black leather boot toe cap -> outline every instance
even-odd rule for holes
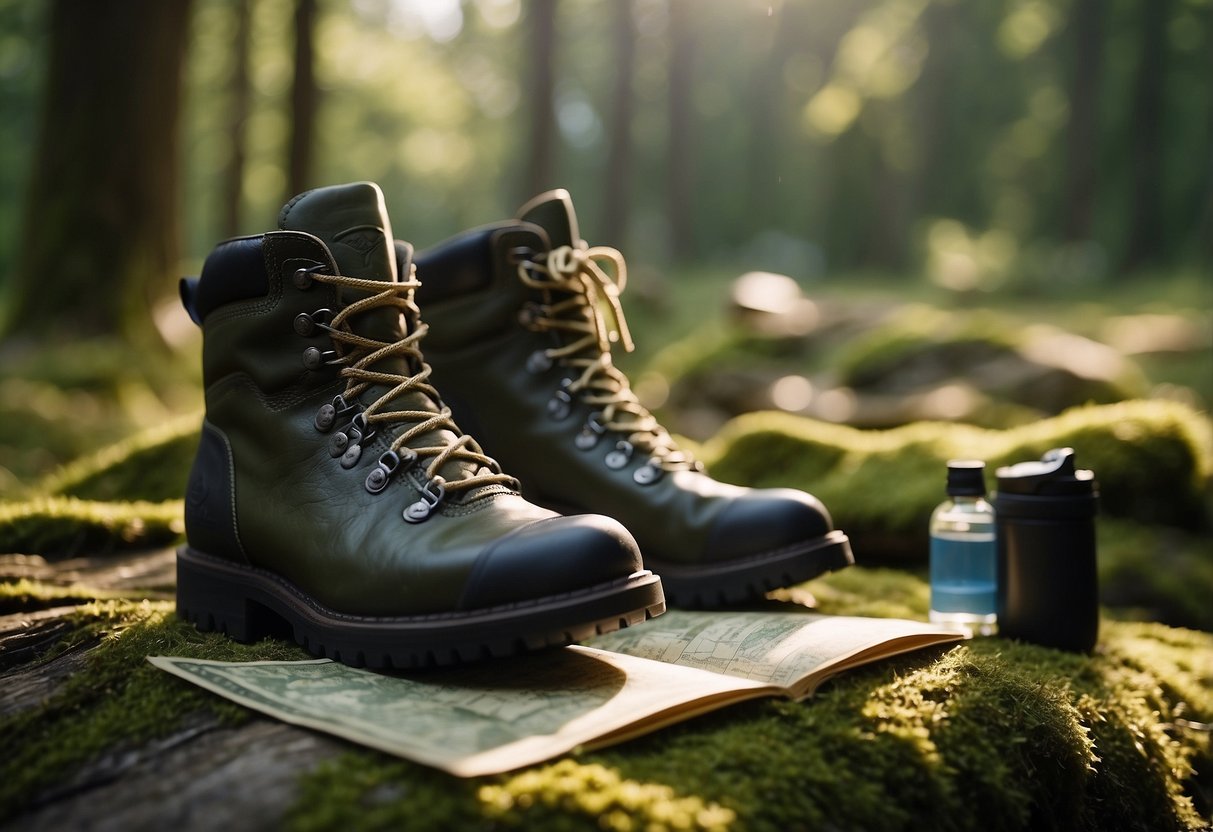
[[[813,495],[793,489],[761,489],[736,497],[714,520],[707,539],[705,557],[713,562],[767,553],[822,537],[832,530],[832,522],[826,507]]]
[[[467,581],[459,606],[466,611],[553,596],[623,579],[644,568],[637,544],[629,532],[617,521],[600,515],[579,515],[567,517],[554,517],[532,522],[498,539],[480,554]]]

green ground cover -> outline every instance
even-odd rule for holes
[[[1089,658],[994,638],[891,660],[838,677],[805,704],[774,700],[743,704],[611,749],[580,754],[511,774],[463,781],[377,752],[356,748],[305,773],[284,822],[293,829],[351,828],[710,829],[862,828],[867,829],[1193,829],[1208,821],[1213,784],[1209,724],[1213,719],[1213,635],[1151,623],[1104,621],[1097,653]],[[170,603],[110,602],[81,606],[70,635],[54,652],[90,643],[85,669],[42,706],[0,720],[9,752],[0,764],[0,815],[12,817],[40,792],[106,748],[132,747],[169,733],[202,712],[235,726],[250,718],[246,712],[152,667],[143,656],[168,653],[229,660],[304,658],[300,649],[277,640],[241,645],[177,622]],[[924,616],[927,592],[921,580],[900,571],[857,568],[804,585],[826,613]]]

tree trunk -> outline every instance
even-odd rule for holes
[[[531,62],[529,68],[530,79],[526,87],[530,94],[530,124],[523,187],[525,200],[555,186],[554,177],[555,124],[554,103],[554,91],[557,0],[533,0],[527,5]]]
[[[144,345],[156,342],[147,304],[152,296],[166,291],[179,266],[179,123],[182,77],[190,7],[188,0],[54,0],[49,17],[48,71],[39,133],[15,272],[8,331],[35,340],[117,333]]]
[[[696,12],[691,0],[669,0],[669,22],[670,54],[668,76],[668,218],[672,253],[677,260],[689,260],[695,252],[693,205],[692,200],[694,171],[692,137],[694,126],[692,97],[693,61],[693,23]]]
[[[291,96],[292,121],[290,135],[288,169],[288,199],[312,187],[312,169],[315,126],[319,94],[314,70],[316,0],[296,0],[294,20],[295,39],[294,72]]]
[[[222,232],[225,237],[233,237],[241,234],[241,217],[242,195],[247,146],[246,125],[249,114],[251,94],[249,59],[251,32],[251,14],[252,0],[236,0],[234,9],[236,30],[233,51],[234,64],[229,84],[229,120],[230,151],[224,174],[222,197]]]
[[[614,59],[615,82],[612,113],[608,139],[608,155],[604,188],[604,218],[602,239],[608,244],[622,247],[627,230],[629,183],[631,171],[631,132],[635,98],[633,84],[637,33],[634,20],[634,0],[617,0],[614,9]]]
[[[1171,0],[1154,0],[1141,6],[1141,50],[1135,79],[1131,129],[1132,133],[1133,196],[1131,203],[1129,243],[1123,263],[1123,270],[1127,271],[1156,263],[1163,248],[1164,227],[1161,200],[1162,153],[1161,149],[1167,55],[1166,26],[1170,16]]]
[[[1097,182],[1098,99],[1102,72],[1102,28],[1103,0],[1077,0],[1071,18],[1071,49],[1074,59],[1070,82],[1070,116],[1066,139],[1066,154],[1067,164],[1065,206],[1065,235],[1067,240],[1080,241],[1090,239]]]
[[[767,54],[756,61],[750,84],[748,147],[747,212],[752,230],[759,231],[784,224],[784,194],[793,190],[780,173],[780,164],[786,151],[784,135],[787,98],[784,69],[790,57],[806,43],[808,33],[814,28],[813,10],[801,4],[786,3],[777,10],[769,13],[763,41]]]

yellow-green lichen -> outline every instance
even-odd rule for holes
[[[0,503],[0,553],[19,553],[53,555],[67,555],[85,552],[96,554],[122,549],[143,548],[166,544],[180,537],[184,533],[183,501],[179,499],[160,502],[96,502],[67,497],[40,497],[24,502]]]

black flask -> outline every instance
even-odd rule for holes
[[[1059,649],[1089,653],[1096,643],[1099,620],[1095,530],[1098,490],[1092,471],[1075,469],[1073,448],[1049,450],[1040,461],[1025,462],[997,469],[997,490],[994,498],[998,563],[998,595],[997,614],[1000,635]]]

